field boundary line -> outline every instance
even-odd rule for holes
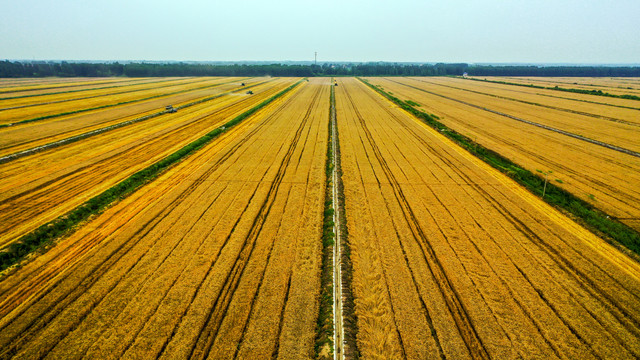
[[[76,226],[92,216],[100,213],[108,207],[125,198],[142,186],[152,181],[182,160],[197,151],[222,134],[295,88],[305,80],[300,80],[295,83],[215,129],[153,164],[135,173],[117,184],[85,202],[69,212],[41,226],[0,250],[0,272],[23,261],[29,255],[39,250],[46,251],[47,245],[53,244],[54,240],[70,234]]]
[[[388,80],[395,83],[421,91],[453,101],[469,106],[492,113],[531,125],[538,127],[580,140],[604,147],[636,157],[640,157],[640,153],[638,152],[600,141],[589,138],[563,130],[546,125],[527,120],[521,118],[484,107],[436,93],[396,81]],[[410,103],[408,105],[413,107]]]
[[[569,218],[555,207],[542,200],[540,197],[525,189],[510,178],[485,162],[463,149],[450,139],[422,122],[419,122],[420,125],[450,147],[457,153],[475,165],[481,168],[500,183],[523,199],[538,211],[546,215],[553,221],[563,228],[568,229],[579,238],[588,246],[600,253],[612,254],[619,251],[616,247],[611,244],[602,241],[593,233]],[[631,260],[627,257],[618,257],[614,256],[608,258],[619,266],[633,278],[640,281],[640,263]],[[631,271],[632,267],[635,271]]]
[[[472,155],[525,188],[532,195],[536,197],[566,214],[572,214],[571,219],[579,221],[582,226],[626,254],[635,261],[640,261],[640,233],[610,216],[604,212],[569,192],[551,183],[546,184],[546,196],[542,196],[545,179],[506,158],[498,153],[479,144],[468,137],[458,133],[440,122],[438,117],[424,112],[388,93],[379,86],[372,85],[365,79],[358,77],[360,81],[382,96],[439,133],[441,137],[447,138]]]
[[[55,104],[59,103],[82,100],[90,99],[108,96],[117,95],[128,94],[143,91],[153,90],[153,87],[145,87],[147,88],[125,90],[118,92],[111,92],[104,94],[87,96],[75,98],[67,98],[59,100],[55,100],[46,102],[26,104],[4,108],[0,108],[0,112],[9,110],[26,108],[31,107]],[[105,88],[117,88],[121,87],[125,88],[131,86],[131,87],[140,85],[151,84],[157,84],[165,82],[169,82],[173,80],[167,80],[163,81],[159,81],[139,84],[129,85],[125,85],[110,87]],[[186,83],[176,83],[163,86],[166,87],[186,85],[191,84],[188,82]],[[88,90],[83,91],[94,91],[94,89],[86,89]],[[192,85],[195,82],[191,82]],[[100,89],[95,89],[96,90],[102,90]]]
[[[87,112],[124,105],[141,102],[145,101],[169,96],[188,92],[201,90],[209,88],[216,87],[234,82],[242,81],[244,79],[239,79],[237,80],[213,84],[190,89],[163,94],[156,95],[149,97],[110,104],[89,108],[72,111],[69,111],[56,114],[47,115],[6,124],[0,124],[0,128],[9,127],[44,120]]]
[[[138,81],[143,81],[147,79],[143,78],[129,78],[127,80],[110,82],[110,81],[95,82],[92,84],[82,84],[70,85],[54,86],[50,87],[38,88],[19,90],[6,90],[7,88],[4,90],[0,90],[0,94],[15,92],[25,92],[45,90],[57,89],[90,85],[116,84],[120,83]],[[15,97],[5,98],[0,98],[0,100],[11,99],[26,97],[39,96],[44,94],[35,94],[29,95]],[[83,89],[78,90],[66,91],[54,93],[47,93],[50,94],[55,94],[71,92],[83,91]],[[109,86],[95,89],[100,89],[107,88],[116,87],[119,85],[115,86]],[[118,86],[129,86],[127,85],[120,85]],[[123,77],[122,79],[127,79]],[[22,87],[18,85],[17,87]]]
[[[319,310],[316,322],[316,330],[314,346],[315,359],[328,360],[332,358],[336,360],[336,342],[334,337],[336,332],[335,304],[336,300],[335,273],[335,242],[336,238],[335,223],[335,198],[333,197],[335,184],[332,176],[335,168],[333,136],[332,129],[334,113],[333,100],[333,88],[330,93],[328,124],[328,137],[325,161],[325,182],[322,239],[322,256]]]
[[[123,87],[143,85],[150,84],[166,82],[171,81],[166,79],[151,81],[141,82],[130,84],[118,85],[102,87],[86,89],[82,89],[67,91],[62,91],[58,92],[37,94],[17,96],[11,97],[0,98],[0,101],[34,97],[44,96],[55,95],[87,91],[103,90],[104,89]],[[193,77],[188,77],[184,80],[193,79]],[[178,78],[173,80],[179,80]]]
[[[561,88],[557,86],[553,87],[547,87],[539,85],[514,83],[502,81],[492,80],[473,78],[466,78],[455,76],[458,78],[462,78],[466,80],[471,80],[476,81],[493,83],[507,85],[518,86],[530,88],[549,90],[582,94],[615,98],[630,100],[640,100],[640,96],[632,95],[619,95],[607,93],[600,90],[572,89],[574,88]]]
[[[334,351],[334,360],[341,360],[345,358],[345,350],[346,344],[344,335],[343,300],[342,286],[343,282],[342,273],[342,237],[340,232],[341,226],[341,210],[338,205],[332,215],[333,225],[333,232],[335,235],[335,241],[333,245],[333,277],[334,299],[333,309],[334,311],[334,340],[335,344]],[[331,173],[331,184],[332,202],[337,205],[339,201],[338,188],[338,172],[335,165],[338,162],[336,149],[337,147],[337,131],[335,101],[335,88],[331,85],[331,109],[330,113],[331,119],[330,123],[331,129],[331,160],[332,164]]]
[[[640,126],[640,123],[636,123],[625,120],[602,115],[594,114],[586,112],[574,110],[566,108],[542,104],[530,101],[504,96],[468,89],[455,86],[436,83],[409,77],[404,77],[407,79],[429,84],[450,88],[463,91],[510,101],[512,101],[545,108],[586,116],[633,126]],[[387,80],[392,81],[391,79],[387,78]],[[399,84],[400,82],[393,81]]]
[[[163,111],[147,115],[137,118],[112,125],[53,142],[0,157],[0,164],[6,163],[14,160],[40,152],[68,144],[94,136],[106,132],[147,120],[170,113],[168,109]],[[180,106],[174,108],[179,110],[216,99],[233,93],[239,91],[261,85],[269,81],[266,81],[243,87],[216,95],[194,101]]]
[[[335,78],[330,79],[330,95],[327,152],[325,170],[326,175],[325,196],[325,205],[323,225],[323,244],[320,304],[316,328],[315,351],[315,359],[326,360],[339,360],[359,358],[356,339],[357,333],[357,319],[355,313],[355,305],[351,286],[352,266],[347,238],[348,234],[346,223],[340,151],[335,100]]]
[[[343,173],[341,163],[341,159],[340,140],[336,107],[335,88],[337,84],[334,79],[331,86],[332,100],[331,98],[333,118],[332,132],[334,169],[333,175],[334,195],[334,207],[336,211],[334,214],[335,232],[339,237],[336,246],[339,253],[339,273],[340,301],[339,306],[341,310],[340,318],[341,326],[342,348],[342,359],[359,359],[361,356],[358,346],[357,338],[358,328],[358,319],[355,310],[355,300],[352,286],[353,268],[347,223],[345,202],[344,187],[342,177]]]

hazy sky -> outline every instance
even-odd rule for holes
[[[0,0],[0,59],[167,60],[313,60],[313,52],[318,51],[318,61],[405,61],[428,62],[513,62],[640,63],[640,0],[407,0],[385,1],[372,0],[312,1],[298,0],[244,1],[188,0]]]

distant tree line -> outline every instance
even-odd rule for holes
[[[67,77],[105,77],[118,76],[141,77],[184,76],[261,76],[265,75],[302,77],[321,76],[439,76],[467,74],[473,76],[550,76],[583,77],[640,77],[640,67],[580,66],[516,66],[472,65],[461,63],[415,64],[378,62],[374,63],[335,64],[327,63],[320,65],[298,65],[276,64],[264,65],[242,64],[224,65],[181,63],[90,63],[64,62],[21,62],[1,61],[0,66],[0,77],[6,78],[15,77],[46,77],[50,76]]]
[[[0,77],[4,78],[17,77],[46,77],[50,76],[67,77],[106,77],[117,76],[140,77],[189,76],[261,76],[265,75],[303,77],[315,76],[310,66],[300,65],[284,65],[280,64],[264,65],[219,65],[176,63],[129,63],[125,64],[113,63],[36,62],[18,62],[2,61],[0,65]]]
[[[576,77],[638,77],[640,74],[640,67],[627,67],[589,66],[551,66],[547,67],[529,66],[470,66],[466,71],[469,75],[476,76],[542,76],[549,77],[553,76]]]
[[[53,62],[16,62],[4,61],[0,63],[0,77],[6,78],[9,77],[48,77],[52,76],[63,77],[101,77],[120,76],[124,75],[124,65],[116,63],[108,64]]]

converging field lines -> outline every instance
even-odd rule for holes
[[[518,117],[491,109],[481,105],[473,104],[469,102],[457,99],[430,91],[418,88],[415,88],[421,91],[469,106],[476,108],[502,116],[531,125],[555,132],[594,144],[631,155],[636,157],[640,157],[640,152],[639,152],[601,141],[597,140],[574,133],[550,126]],[[401,83],[398,83],[405,86],[412,87],[414,86]]]
[[[441,123],[482,146],[503,156],[534,173],[539,169],[553,171],[554,175],[550,180],[553,184],[569,191],[585,201],[628,224],[637,228],[632,219],[625,222],[625,218],[636,218],[640,216],[640,189],[635,185],[640,179],[639,164],[633,156],[593,144],[588,144],[581,140],[532,126],[476,107],[456,106],[457,102],[430,93],[445,94],[448,98],[469,100],[474,104],[498,106],[519,117],[523,114],[529,118],[541,118],[547,123],[554,122],[571,131],[588,132],[589,137],[608,136],[614,143],[637,146],[631,127],[606,121],[598,122],[598,126],[583,116],[564,116],[545,111],[535,111],[532,106],[528,109],[510,101],[495,102],[490,98],[483,98],[475,93],[466,95],[456,87],[475,89],[481,93],[501,94],[507,90],[504,85],[487,88],[486,84],[481,82],[468,82],[461,79],[437,78],[409,78],[394,80],[369,78],[373,85],[380,85],[402,99],[411,99],[428,111],[438,115]],[[631,117],[628,110],[608,110],[601,106],[588,104],[583,108],[596,114],[607,113],[616,117],[620,114]],[[534,94],[525,93],[518,96],[534,103],[547,101]],[[572,107],[570,102],[553,100],[562,107]],[[444,85],[456,84],[455,89]]]
[[[545,220],[544,211],[536,210],[503,185],[477,180],[487,178],[488,174],[432,135],[419,129],[418,123],[390,107],[360,84],[344,80],[337,94],[338,113],[343,144],[345,195],[349,217],[349,236],[353,242],[352,255],[357,261],[354,270],[354,290],[361,306],[356,308],[359,321],[361,350],[370,356],[394,354],[399,357],[418,358],[426,356],[456,358],[492,358],[545,356],[558,357],[569,356],[602,357],[610,351],[627,356],[638,356],[640,349],[630,340],[638,335],[639,287],[625,271],[605,259],[613,254],[595,249],[587,250],[568,219],[556,223]],[[470,186],[432,188],[431,176],[442,179],[459,178]],[[390,185],[385,181],[361,181],[372,178],[388,178]],[[352,199],[367,199],[360,205]],[[425,179],[425,185],[419,186],[419,178]],[[604,333],[610,341],[600,341]],[[581,248],[581,254],[571,249]],[[401,184],[403,178],[412,179]]]
[[[259,121],[222,149],[212,148],[180,165],[185,169],[209,157],[197,167],[198,180],[179,183],[164,181],[147,190],[148,194],[121,208],[117,205],[102,215],[114,217],[114,213],[141,206],[140,212],[128,221],[106,222],[102,232],[113,231],[111,236],[80,256],[85,259],[64,270],[55,280],[38,284],[42,295],[21,306],[22,311],[3,319],[1,342],[4,356],[10,354],[59,356],[69,349],[86,357],[121,356],[213,358],[226,357],[305,357],[313,343],[315,319],[314,303],[319,276],[318,255],[324,194],[318,186],[324,183],[323,167],[328,136],[328,88],[315,83],[307,85],[263,115]],[[52,261],[75,249],[56,247],[44,256]],[[32,343],[39,334],[52,334],[45,343]],[[215,181],[222,177],[241,177],[247,181]],[[99,316],[108,320],[98,327],[94,327]],[[144,205],[145,198],[155,198],[154,204]],[[81,243],[89,238],[71,239]],[[178,171],[166,176],[182,176]],[[274,136],[262,136],[264,131]]]
[[[49,106],[52,114],[79,99],[103,101],[112,93],[125,102],[157,90],[181,93],[83,115],[21,124],[35,133],[20,132],[27,147],[41,146],[102,128],[106,131],[0,164],[0,244],[7,255],[29,247],[28,234],[41,234],[45,242],[9,266],[0,279],[0,358],[290,359],[510,359],[523,358],[627,359],[640,358],[640,264],[514,180],[473,151],[480,144],[500,155],[523,162],[523,169],[554,170],[548,180],[590,195],[626,218],[640,218],[635,201],[640,195],[634,180],[640,178],[636,157],[509,118],[506,109],[533,109],[578,116],[562,123],[570,130],[572,120],[589,118],[607,126],[598,130],[587,123],[583,129],[632,143],[629,133],[615,133],[626,124],[599,118],[595,103],[573,108],[568,103],[537,106],[529,93],[501,95],[499,87],[483,90],[483,84],[459,79],[360,79],[342,77],[301,79],[219,78],[208,79],[108,80],[26,83],[14,93],[22,111]],[[108,128],[152,109],[169,97],[178,110],[121,127]],[[401,105],[408,100],[417,108],[439,114],[442,127],[431,127],[427,118]],[[82,209],[87,215],[58,233],[58,227]],[[627,121],[628,112],[606,112],[603,117]],[[495,105],[477,103],[466,96],[501,100]],[[20,141],[1,138],[15,129],[0,129],[0,145]],[[460,136],[478,141],[468,146],[455,141]],[[394,92],[395,101],[376,85]],[[107,199],[92,208],[90,199]]]

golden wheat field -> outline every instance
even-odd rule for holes
[[[423,109],[440,117],[442,122],[458,132],[472,138],[481,144],[509,158],[532,171],[553,171],[551,176],[554,183],[640,231],[640,158],[560,133],[515,120],[508,115],[637,152],[640,151],[640,101],[624,100],[626,107],[619,107],[612,104],[624,99],[595,97],[601,104],[578,101],[588,95],[565,93],[507,85],[479,82],[453,78],[369,78],[373,84],[379,84],[399,97],[417,102]]]
[[[297,78],[263,77],[174,77],[170,78],[88,78],[0,79],[0,256],[22,252],[18,260],[3,265],[0,275],[0,359],[300,359],[327,358],[318,348],[323,299],[322,277],[326,267],[341,267],[343,274],[328,286],[341,288],[352,343],[332,343],[332,349],[347,344],[346,358],[387,359],[630,359],[640,358],[640,257],[562,208],[551,206],[542,196],[454,142],[446,131],[455,131],[535,174],[547,173],[548,181],[629,227],[631,232],[640,230],[640,101],[527,87],[516,84],[602,90],[612,94],[640,94],[640,80],[633,78],[529,78],[499,77],[472,79],[443,77]],[[431,115],[452,130],[438,131],[371,88],[381,89]],[[342,254],[329,264],[322,259],[328,229],[340,232]],[[75,210],[86,207],[91,214],[59,233],[56,225],[74,218]],[[116,192],[101,209],[86,204],[132,183],[126,192]],[[27,251],[35,234],[49,240]],[[326,221],[332,213],[345,221],[340,227]],[[154,176],[134,183],[137,175],[154,170]]]
[[[622,95],[626,94],[631,95],[640,95],[640,78],[624,77],[626,78],[598,77],[551,77],[547,78],[543,77],[486,77],[487,80],[506,82],[519,84],[549,87],[555,87],[588,90],[600,90],[611,94]],[[485,79],[485,77],[476,77],[478,78]]]

